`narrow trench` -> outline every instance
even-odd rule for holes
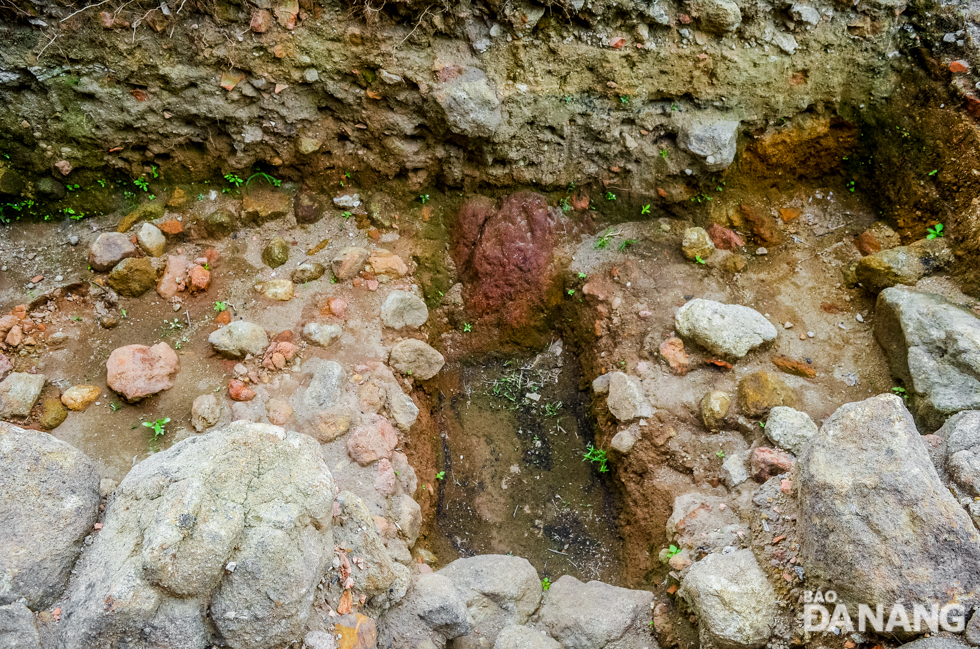
[[[543,577],[553,581],[566,573],[582,580],[599,580],[619,585],[628,581],[622,558],[622,541],[617,531],[615,503],[607,472],[601,472],[602,463],[584,458],[594,442],[593,424],[588,413],[588,394],[580,389],[581,369],[576,358],[559,341],[537,356],[497,358],[445,368],[438,382],[439,411],[436,416],[441,455],[437,470],[444,472],[439,482],[434,531],[428,544],[441,563],[478,554],[510,554],[527,558]]]

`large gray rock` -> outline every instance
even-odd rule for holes
[[[110,270],[123,259],[137,256],[137,250],[127,235],[119,232],[109,232],[100,234],[90,249],[89,262],[94,270],[102,272]]]
[[[797,466],[800,513],[797,524],[801,542],[800,559],[810,585],[829,585],[845,600],[889,607],[898,601],[929,602],[959,601],[968,607],[977,602],[980,586],[980,536],[966,512],[959,506],[941,482],[901,397],[882,395],[842,406],[828,419],[800,457]]]
[[[264,353],[269,344],[269,340],[263,327],[254,323],[242,321],[235,321],[211,333],[209,337],[209,342],[219,354],[228,358],[236,359],[243,358],[248,354],[257,355]]]
[[[0,527],[0,605],[10,604],[24,597],[32,609],[39,610],[49,607],[62,593],[81,549],[83,541],[97,520],[99,501],[99,479],[89,458],[75,448],[47,434],[0,423],[0,519],[3,523]]]
[[[964,411],[952,416],[936,434],[946,440],[944,464],[938,469],[947,471],[950,478],[969,495],[975,497],[980,496],[980,411]]]
[[[235,422],[224,429],[182,441],[136,465],[117,488],[105,517],[104,528],[79,562],[62,611],[61,641],[63,649],[80,649],[101,646],[164,646],[175,649],[198,649],[217,643],[238,649],[263,649],[301,640],[319,583],[335,556],[331,528],[335,486],[314,439],[270,425]]]
[[[650,631],[652,592],[630,590],[595,581],[583,583],[569,575],[565,575],[552,584],[544,596],[542,604],[537,614],[536,626],[543,628],[566,649],[646,649],[652,646]]]
[[[439,648],[446,647],[446,641],[469,633],[471,626],[463,594],[450,579],[443,575],[434,573],[416,576],[404,598],[379,618],[379,646],[402,647],[410,648],[432,646]]]
[[[412,339],[406,339],[395,344],[391,350],[389,360],[390,366],[403,374],[424,380],[431,379],[441,370],[445,363],[444,356],[423,341]]]
[[[765,434],[777,445],[795,455],[799,455],[803,450],[806,444],[818,431],[817,426],[807,414],[785,406],[776,406],[771,409],[765,427]]]
[[[740,532],[744,535],[747,530],[740,522],[729,501],[723,497],[693,492],[679,495],[675,500],[672,512],[665,526],[667,537],[676,542],[679,547],[695,550],[701,547],[712,549],[738,544]]]
[[[652,407],[647,400],[641,382],[637,379],[620,372],[614,372],[610,374],[607,401],[607,407],[610,413],[618,420],[624,422],[639,418],[651,417],[653,413]]]
[[[737,149],[737,137],[740,124],[738,120],[698,121],[681,130],[678,135],[677,142],[680,148],[695,156],[707,170],[712,172],[724,170],[733,162]],[[734,3],[729,0],[706,0],[707,4],[730,8]],[[735,4],[734,11],[738,13],[738,8]]]
[[[0,384],[0,418],[6,419],[14,417],[24,418],[29,415],[40,394],[43,389],[46,379],[44,375],[15,372],[8,375]]]
[[[678,309],[675,318],[675,327],[680,336],[695,342],[714,354],[731,359],[740,359],[757,347],[776,339],[777,330],[763,315],[751,308],[739,305],[730,305],[703,299],[693,299]]]
[[[381,318],[384,325],[394,329],[401,329],[405,327],[416,328],[423,326],[428,318],[428,310],[423,300],[414,294],[406,291],[396,290],[390,293],[383,303],[381,311]]]
[[[467,67],[459,74],[450,80],[439,85],[432,96],[436,103],[441,107],[450,131],[467,137],[488,138],[492,136],[502,121],[501,102],[493,85],[482,70],[472,67]]]
[[[511,625],[504,628],[497,636],[493,649],[562,649],[562,645],[541,631],[522,626]]]
[[[335,361],[326,361],[316,369],[309,386],[303,394],[302,405],[307,412],[314,412],[331,408],[335,406],[340,402],[345,374],[341,365]]]
[[[32,612],[23,604],[19,602],[4,606],[0,606],[0,646],[4,649],[41,649],[40,640]]]
[[[450,578],[464,595],[468,612],[474,624],[469,634],[454,640],[453,649],[479,649],[493,643],[502,629],[509,624],[524,625],[537,608],[541,600],[542,588],[537,572],[525,558],[501,555],[483,555],[455,560],[437,573]]]
[[[926,428],[935,429],[942,425],[945,419],[958,411],[980,409],[980,319],[967,310],[953,304],[938,295],[916,292],[904,287],[893,287],[882,290],[877,299],[874,329],[875,336],[887,355],[892,374],[903,382],[910,397],[912,411]]]
[[[698,615],[702,646],[712,646],[721,649],[735,649],[759,647],[765,644],[769,638],[778,611],[776,593],[759,566],[751,550],[744,549],[728,554],[710,554],[693,565],[683,580],[679,594]]]

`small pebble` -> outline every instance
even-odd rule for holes
[[[786,329],[790,329],[793,327],[793,323],[792,323],[788,321],[784,324],[784,328]]]
[[[864,319],[862,315],[861,314],[857,314],[856,316],[856,320],[861,323],[865,322],[864,321]]]
[[[767,255],[768,253],[767,249],[763,247],[761,247],[757,249],[755,254],[758,255]]]
[[[842,329],[846,330],[846,328],[843,323],[839,323],[839,328]]]
[[[54,280],[59,282],[63,280],[63,276],[61,275],[57,275]]]
[[[807,337],[812,338],[815,336],[815,332],[809,331],[806,333]]]
[[[69,244],[73,246],[78,244],[79,240],[78,236],[72,235],[69,239]]]

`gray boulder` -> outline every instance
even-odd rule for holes
[[[406,291],[396,290],[390,293],[383,303],[381,311],[381,318],[384,325],[394,329],[401,329],[405,327],[416,328],[423,326],[428,318],[428,310],[423,300],[414,294]]]
[[[235,321],[211,333],[209,337],[209,342],[219,354],[228,358],[239,359],[249,354],[256,355],[263,354],[269,345],[269,341],[264,328],[257,324],[243,321]]]
[[[771,409],[765,427],[765,434],[777,445],[795,455],[799,455],[807,443],[818,431],[817,426],[807,414],[785,406],[776,406]]]
[[[697,122],[681,130],[676,141],[681,149],[695,156],[702,164],[707,171],[714,172],[724,170],[733,162],[737,149],[737,137],[740,124],[739,120],[716,120],[718,121]],[[738,7],[730,0],[713,0],[705,3],[725,8],[734,7],[734,12],[738,13]]]
[[[630,590],[595,581],[583,583],[571,576],[565,575],[552,584],[544,596],[542,604],[537,614],[536,626],[544,629],[566,649],[645,649],[651,646],[650,628],[652,593],[645,591]]]
[[[493,642],[502,629],[509,624],[524,625],[537,608],[541,600],[542,588],[537,572],[525,558],[501,555],[483,555],[455,560],[437,573],[451,579],[464,596],[468,613],[472,619],[472,629],[468,635],[454,639],[453,649],[479,649]]]
[[[675,318],[675,327],[680,336],[695,342],[714,354],[727,358],[736,360],[742,358],[752,350],[775,339],[778,331],[763,315],[751,308],[739,305],[730,305],[703,299],[693,299],[678,309]]]
[[[433,646],[439,649],[445,647],[447,641],[468,634],[471,627],[464,596],[450,579],[440,574],[423,574],[415,577],[405,597],[395,606],[390,609],[379,618],[379,646],[402,647],[420,647]]]
[[[609,411],[617,420],[625,422],[633,419],[650,417],[654,414],[652,407],[647,400],[641,382],[637,379],[620,372],[614,372],[610,374],[607,401],[607,407]]]
[[[44,375],[15,372],[8,375],[0,384],[0,418],[6,419],[11,417],[25,418],[29,415],[40,394],[43,389],[46,379]]]
[[[312,438],[269,425],[235,422],[223,430],[181,441],[135,466],[118,487],[106,513],[104,528],[79,562],[63,608],[61,647],[68,649],[123,645],[138,637],[138,646],[197,649],[217,643],[238,649],[266,649],[301,640],[320,581],[335,555],[331,527],[335,486],[316,443]]]
[[[46,609],[61,595],[87,535],[97,520],[99,501],[99,479],[89,458],[75,448],[47,434],[0,423],[0,522],[0,605],[8,605],[24,597],[32,610]]]
[[[406,339],[395,344],[391,350],[389,360],[390,366],[403,374],[423,380],[431,379],[441,370],[445,363],[444,356],[423,341],[412,339]]]
[[[493,649],[562,649],[562,645],[541,631],[522,626],[511,625],[504,628],[497,636]]]
[[[4,649],[41,649],[39,634],[35,625],[33,613],[23,603],[18,602],[0,607],[0,646]]]
[[[901,397],[882,395],[842,406],[827,420],[796,463],[800,513],[797,525],[801,541],[800,559],[810,584],[831,586],[844,600],[888,607],[898,601],[931,602],[959,601],[967,606],[977,603],[980,586],[980,536],[966,512],[959,506],[941,482]]]
[[[90,249],[89,262],[93,269],[100,272],[109,271],[123,259],[136,256],[137,250],[127,235],[119,232],[109,232],[100,234]]]
[[[903,382],[910,397],[912,411],[925,427],[933,430],[941,426],[946,418],[960,411],[980,409],[980,319],[970,312],[949,302],[938,295],[917,292],[904,287],[893,287],[882,290],[877,299],[874,329],[875,336],[886,354],[892,374]]]
[[[711,549],[739,544],[738,531],[746,531],[726,498],[694,492],[679,495],[675,500],[672,513],[665,526],[668,539],[674,540],[679,547],[694,550],[702,546]]]
[[[946,268],[953,263],[953,253],[946,242],[941,239],[918,241],[908,246],[902,246],[880,251],[862,258],[857,264],[855,271],[857,280],[865,287],[873,292],[899,285],[913,285],[929,273]]]
[[[950,478],[971,497],[980,496],[980,411],[964,411],[952,416],[936,434],[946,440],[944,463],[939,469],[948,473]]]
[[[342,328],[336,324],[328,324],[311,322],[306,324],[303,330],[303,338],[314,344],[325,348],[342,336]]]
[[[332,408],[340,402],[345,374],[341,365],[335,361],[326,361],[319,366],[315,372],[309,386],[303,394],[302,405],[307,413]]]
[[[467,67],[458,75],[437,87],[432,97],[441,108],[450,131],[464,136],[480,138],[488,138],[492,136],[502,121],[501,102],[493,85],[482,70],[472,67]]]
[[[701,644],[725,649],[757,648],[768,641],[778,610],[776,593],[759,566],[751,550],[744,549],[728,554],[710,554],[693,565],[683,579],[682,585],[678,593],[699,616]]]

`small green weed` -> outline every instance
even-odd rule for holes
[[[423,194],[419,196],[420,203],[421,202],[424,206],[430,199],[430,195],[428,194]]]
[[[550,589],[551,583],[549,578],[546,577],[541,580],[541,584],[542,588],[544,591],[548,591]]]
[[[251,183],[257,179],[264,180],[274,187],[281,187],[282,181],[264,172],[256,172],[249,177],[245,183],[245,189],[248,190]]]
[[[611,191],[607,191],[604,195],[605,199],[608,201],[613,201],[617,200],[617,199],[616,195],[612,192]]]
[[[937,223],[934,227],[926,229],[928,233],[926,238],[930,240],[938,238],[942,238],[944,235],[944,225],[941,223]]]
[[[607,249],[609,246],[612,238],[619,235],[619,232],[615,232],[610,228],[597,239],[594,245],[594,249]]]
[[[696,255],[695,259],[696,263],[702,265],[706,265],[706,261],[699,256]]]
[[[662,158],[666,160],[668,158],[669,154],[669,150],[665,148],[660,150],[660,154]]]
[[[472,331],[472,325],[469,323],[464,323],[463,327],[463,331],[464,333],[468,333]]]
[[[724,451],[720,450],[715,453],[715,454],[718,458],[723,459],[724,459],[726,455]]]
[[[586,451],[583,456],[583,461],[588,461],[594,465],[598,464],[598,472],[603,473],[609,472],[607,464],[608,460],[606,451],[602,449],[597,449],[591,444],[589,444]]]
[[[672,558],[681,552],[681,548],[678,547],[672,544],[670,544],[667,551],[666,555],[668,559]]]
[[[143,422],[142,425],[153,430],[154,439],[157,439],[165,435],[165,431],[164,426],[171,421],[169,417],[167,418],[163,418],[150,422]]]
[[[645,215],[650,214],[651,206],[652,205],[648,204],[644,206],[643,206],[641,210],[641,215]]]
[[[144,192],[149,192],[149,181],[143,178],[133,180],[133,184]]]
[[[440,481],[444,480],[446,474],[445,471],[441,471],[436,474],[436,479]]]
[[[227,302],[215,301],[213,309],[217,312],[224,312],[227,308]]]
[[[909,397],[905,388],[898,386],[892,387],[892,392],[898,396],[902,397],[906,402]]]
[[[233,173],[228,173],[224,175],[224,179],[236,189],[240,188],[245,181],[237,175]]]

